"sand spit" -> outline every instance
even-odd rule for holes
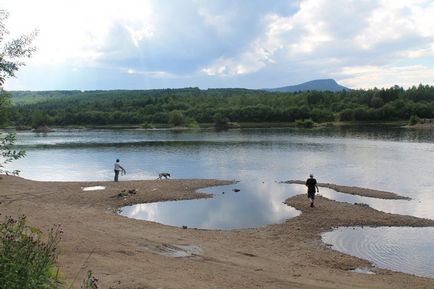
[[[282,223],[261,228],[229,231],[185,229],[123,217],[116,214],[118,208],[128,204],[203,197],[210,196],[195,192],[198,188],[231,183],[229,181],[209,180],[183,180],[104,182],[35,182],[16,177],[4,176],[0,181],[0,211],[2,216],[27,214],[30,223],[46,231],[54,224],[61,223],[65,233],[60,245],[59,267],[70,280],[79,272],[78,277],[75,281],[75,288],[80,288],[80,283],[87,269],[92,269],[99,281],[100,288],[132,289],[147,288],[287,288],[391,288],[433,288],[434,280],[371,267],[369,262],[334,251],[321,242],[321,233],[339,226],[434,226],[434,220],[429,220],[380,212],[369,207],[337,202],[318,196],[316,208],[310,208],[305,195],[299,195],[282,201],[302,211],[301,215]],[[377,274],[354,273],[345,270],[360,268],[367,268]],[[105,191],[82,191],[80,187],[105,186]],[[117,197],[122,190],[135,190],[135,194]]]
[[[318,183],[318,186],[332,189],[338,192],[354,195],[376,198],[380,199],[399,200],[399,199],[404,200],[411,200],[411,198],[398,195],[398,194],[391,192],[384,191],[371,189],[352,186],[347,186],[328,183]],[[288,180],[281,183],[294,184],[300,184],[304,185],[306,181],[298,180]]]

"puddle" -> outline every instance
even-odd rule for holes
[[[430,277],[434,278],[434,227],[421,228],[403,227],[380,227],[376,228],[366,227],[349,227],[347,228],[339,228],[331,232],[323,233],[322,240],[327,244],[332,244],[333,249],[344,253],[368,260],[373,263],[376,267],[412,274],[424,277]]]
[[[104,186],[92,186],[88,187],[83,187],[81,188],[83,192],[84,191],[92,191],[101,190],[105,190],[106,187]]]
[[[299,211],[282,203],[290,196],[298,193],[294,186],[284,186],[271,182],[250,182],[248,183],[238,183],[226,186],[222,186],[203,189],[202,192],[213,193],[213,198],[193,200],[172,201],[133,205],[121,208],[120,214],[132,218],[146,220],[179,227],[187,226],[189,228],[212,229],[225,229],[223,230],[261,227],[266,225],[279,223],[285,220],[300,215]]]
[[[359,273],[374,275],[372,274],[376,274],[368,269],[370,268],[361,267],[356,268],[351,270],[347,270],[350,272]]]
[[[166,256],[168,257],[179,258],[191,257],[200,255],[202,253],[202,249],[198,246],[194,245],[182,245],[160,244],[156,245],[152,244],[142,244],[141,247],[142,247],[146,250],[156,254]]]

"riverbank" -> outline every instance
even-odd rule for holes
[[[358,187],[354,186],[347,186],[328,183],[317,183],[318,187],[323,187],[347,194],[356,195],[366,197],[376,198],[380,199],[397,200],[410,200],[411,198],[399,195],[395,193],[391,192],[384,191],[365,188]],[[296,184],[305,185],[306,181],[298,180],[288,180],[281,183],[292,184]]]
[[[338,121],[317,123],[313,123],[313,127],[305,127],[301,126],[296,122],[238,122],[236,125],[228,126],[227,129],[252,129],[256,128],[260,129],[275,128],[290,128],[311,129],[329,127],[373,126],[376,127],[382,126],[391,127],[417,127],[415,126],[407,126],[408,121],[403,120],[399,121],[386,121],[382,122],[374,121],[366,121],[362,122],[352,121]],[[214,123],[198,123],[197,126],[193,127],[184,126],[174,127],[166,123],[157,123],[155,124],[128,124],[106,125],[79,125],[57,126],[50,126],[50,129],[56,130],[75,129],[133,129],[156,130],[160,129],[171,130],[181,130],[214,129],[221,130],[221,127],[216,127]],[[31,126],[22,126],[12,127],[4,128],[8,130],[27,131],[32,131]]]
[[[87,269],[91,269],[99,280],[100,288],[304,288],[432,288],[433,279],[373,268],[375,275],[348,272],[347,270],[359,267],[369,267],[369,262],[333,251],[321,241],[321,233],[338,226],[434,226],[433,220],[383,213],[366,206],[341,203],[318,197],[315,209],[310,208],[304,195],[295,196],[284,202],[302,211],[301,215],[285,222],[256,229],[235,230],[229,231],[185,229],[150,222],[131,219],[117,215],[117,208],[130,204],[206,197],[210,195],[195,192],[198,188],[232,183],[230,181],[210,180],[159,180],[114,182],[38,182],[3,175],[0,181],[0,211],[2,216],[26,214],[30,223],[46,231],[54,224],[61,223],[65,233],[60,245],[59,266],[71,282],[79,271],[75,284],[77,289]],[[83,192],[82,187],[105,186],[105,190]],[[133,189],[135,194],[118,194]]]

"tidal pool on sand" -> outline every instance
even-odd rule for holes
[[[213,193],[213,197],[203,199],[161,202],[128,206],[121,208],[121,215],[133,218],[146,220],[179,227],[186,226],[190,228],[211,229],[230,229],[253,228],[282,222],[287,219],[297,216],[301,213],[293,208],[283,203],[289,196],[299,193],[293,186],[280,186],[274,183],[253,183],[241,183],[225,186],[221,186],[204,189],[202,191],[208,193]]]
[[[338,251],[368,260],[378,267],[426,277],[434,277],[434,227],[421,228],[405,227],[379,227],[375,228],[371,227],[343,227],[330,232],[324,233],[322,236],[323,241],[328,244],[332,244],[332,248]]]

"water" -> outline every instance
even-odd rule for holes
[[[82,190],[85,191],[92,191],[99,190],[103,190],[107,187],[103,186],[91,186],[89,187],[82,187]]]
[[[305,193],[305,188],[301,185],[278,184],[278,180],[305,179],[312,172],[318,181],[390,191],[413,198],[411,201],[400,200],[394,201],[352,196],[321,188],[320,194],[339,201],[365,203],[382,211],[434,219],[434,161],[434,135],[431,130],[417,130],[389,127],[345,127],[307,130],[287,129],[266,129],[234,130],[223,132],[206,131],[128,130],[61,130],[47,134],[37,134],[30,132],[17,133],[19,148],[27,149],[27,157],[13,163],[8,169],[21,169],[23,177],[36,180],[57,180],[61,181],[90,180],[112,180],[114,160],[119,157],[128,174],[120,179],[156,179],[159,172],[170,172],[173,178],[210,178],[239,180],[240,193],[229,191],[223,195],[220,188],[206,189],[207,193],[215,191],[214,199],[156,203],[123,209],[125,215],[130,209],[130,216],[152,220],[171,225],[204,228],[246,228],[281,222],[285,219],[295,216],[298,212],[281,204],[287,198],[299,193]],[[404,255],[407,250],[418,256],[418,266],[422,268],[434,268],[432,244],[432,234],[427,240],[425,228],[393,228],[393,233],[384,234],[381,238],[362,230],[347,230],[352,239],[360,239],[359,234],[366,236],[358,247],[350,247],[347,253],[364,252],[363,257],[387,268],[403,271],[413,267],[413,261]],[[415,237],[405,240],[408,249],[392,250],[394,253],[379,251],[374,254],[369,253],[371,248],[386,248],[398,242],[400,236]],[[372,255],[389,257],[394,255],[400,260],[383,264],[375,258],[369,259]],[[329,243],[337,244],[348,237],[337,234]],[[418,268],[416,274],[432,274]]]
[[[339,228],[334,231],[323,234],[322,238],[325,243],[333,244],[333,249],[348,254],[368,260],[374,263],[377,267],[399,271],[426,277],[434,277],[434,228],[417,228],[405,227],[401,228],[393,227],[382,227],[374,228],[367,227],[363,228]]]
[[[280,223],[286,219],[297,216],[300,212],[282,203],[289,196],[299,193],[291,186],[279,186],[280,190],[273,190],[274,184],[253,182],[251,183],[241,183],[204,189],[203,192],[212,193],[214,194],[212,198],[193,200],[160,202],[147,204],[140,204],[131,206],[123,207],[121,214],[132,218],[154,221],[178,227],[186,226],[194,228],[209,229],[230,229],[251,228],[264,226],[270,224]],[[239,190],[237,193],[233,190]]]
[[[27,157],[11,164],[10,169],[21,169],[21,176],[29,179],[67,181],[84,180],[95,181],[112,180],[114,160],[119,157],[128,174],[120,177],[121,180],[132,179],[156,179],[159,172],[170,172],[173,178],[202,178],[235,179],[245,183],[260,182],[264,181],[270,185],[269,190],[281,190],[280,184],[272,185],[275,181],[281,181],[291,179],[305,179],[310,173],[314,173],[318,181],[363,187],[396,192],[402,195],[412,197],[412,201],[385,201],[372,199],[360,200],[341,194],[330,192],[333,198],[345,199],[352,198],[351,202],[365,202],[374,207],[388,212],[410,214],[416,216],[434,219],[434,177],[434,165],[432,161],[434,149],[434,134],[429,130],[416,130],[388,127],[346,127],[308,130],[286,129],[266,129],[234,130],[223,132],[201,131],[135,130],[61,130],[46,134],[38,134],[30,132],[21,132],[17,133],[19,148],[27,149]]]

